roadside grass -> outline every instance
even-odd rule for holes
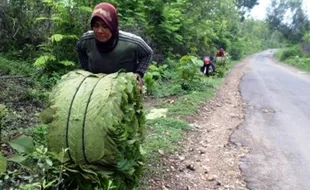
[[[310,71],[310,57],[302,57],[304,58],[298,57],[293,57],[291,58],[287,58],[289,59],[285,60],[285,63],[289,64],[298,68],[305,71]]]
[[[32,66],[30,63],[21,61],[12,61],[5,58],[0,55],[0,76],[3,75],[17,76],[26,77],[31,75],[37,71]]]
[[[156,100],[157,99],[168,97],[177,96],[184,94],[184,92],[180,84],[174,81],[159,81],[156,85],[155,91],[153,96]]]
[[[305,54],[301,53],[303,52],[296,51],[296,47],[294,47],[292,48],[282,49],[278,50],[275,54],[275,58],[280,61],[286,64],[292,65],[293,66],[304,71],[310,71],[310,57]]]
[[[162,108],[168,108],[167,117],[162,118],[158,118],[154,120],[147,120],[147,132],[144,144],[142,146],[146,154],[146,161],[145,170],[140,182],[139,190],[145,190],[149,189],[148,184],[148,180],[155,178],[164,178],[164,172],[166,168],[163,163],[163,159],[170,154],[180,150],[182,140],[185,134],[191,127],[186,121],[181,119],[184,116],[191,116],[197,114],[200,106],[214,97],[217,88],[222,82],[223,78],[213,77],[209,77],[204,79],[204,84],[208,87],[203,91],[193,91],[187,94],[175,95],[171,97],[159,98],[156,99],[153,104],[145,106],[146,115],[151,109]],[[225,76],[237,61],[231,61],[226,66]],[[162,94],[167,93],[163,91]]]
[[[178,119],[172,118],[166,117],[168,118],[160,118],[152,120],[148,120],[146,124],[148,132],[148,134],[146,138],[146,142],[143,147],[144,152],[145,151],[147,160],[156,158],[158,154],[169,154],[178,149],[178,143],[182,136],[183,131],[190,129],[190,126],[185,122]]]
[[[23,61],[18,61],[8,60],[7,58],[0,54],[0,103],[5,107],[5,111],[1,119],[1,142],[7,142],[22,134],[28,134],[30,129],[35,126],[38,122],[38,115],[43,108],[46,103],[48,95],[48,90],[44,86],[47,80],[42,80],[42,78],[39,78],[38,71],[31,65],[33,64]]]
[[[170,104],[168,111],[168,116],[174,117],[175,116],[189,116],[197,113],[199,107],[209,99],[213,97],[215,93],[216,87],[220,84],[221,80],[220,78],[208,78],[208,83],[204,84],[210,87],[206,91],[200,92],[194,91],[190,94],[185,95],[178,98],[177,100]]]
[[[155,109],[164,108],[168,110],[166,117],[158,118],[154,120],[147,120],[147,131],[145,143],[143,145],[144,149],[146,149],[148,159],[149,158],[157,158],[161,154],[157,151],[160,149],[164,150],[167,153],[175,151],[180,148],[176,142],[181,141],[183,135],[190,127],[183,127],[190,124],[185,121],[179,118],[183,116],[191,116],[197,114],[198,109],[201,105],[214,97],[217,88],[222,82],[223,78],[213,77],[205,77],[204,83],[208,88],[203,91],[193,91],[187,94],[183,95],[160,98],[155,99],[154,103],[150,104],[146,103],[144,107],[145,113],[148,114],[150,110]],[[236,61],[232,61],[227,64],[227,68],[231,69],[235,65]],[[168,135],[164,132],[168,130]],[[155,163],[156,160],[149,161]],[[169,131],[173,130],[173,133],[169,132]],[[228,69],[226,75],[229,71]]]
[[[146,156],[149,161],[149,158],[156,158],[161,155],[157,150],[162,150],[166,153],[170,153],[174,151],[178,150],[179,146],[177,142],[178,142],[182,139],[184,132],[190,129],[189,124],[182,120],[177,117],[180,116],[190,116],[197,113],[198,108],[215,94],[215,90],[216,86],[220,84],[220,79],[211,79],[214,86],[208,90],[204,92],[197,92],[195,91],[190,94],[185,95],[171,98],[173,99],[158,99],[154,105],[149,106],[145,108],[146,115],[150,110],[158,108],[164,108],[168,109],[167,117],[163,117],[152,120],[147,120],[146,127],[147,125],[147,133],[145,142],[143,146],[146,152]]]

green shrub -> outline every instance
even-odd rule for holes
[[[189,90],[190,86],[194,85],[192,84],[200,80],[202,75],[199,69],[200,68],[202,64],[202,60],[201,60],[196,57],[188,55],[186,55],[181,58],[179,62],[179,66],[177,69],[179,75],[178,77],[180,81],[182,89],[187,90]]]
[[[215,76],[220,78],[224,77],[227,70],[228,69],[224,66],[217,66],[215,72]]]
[[[155,83],[155,87],[153,92],[152,95],[156,98],[161,98],[184,94],[184,90],[181,87],[181,86],[177,80],[171,80],[167,81],[157,81],[159,82]]]
[[[229,49],[229,52],[231,56],[231,59],[234,60],[240,60],[238,59],[242,58],[243,54],[242,51],[242,47],[240,47],[238,43],[233,44]]]
[[[8,58],[0,57],[0,74],[5,75],[12,75],[25,76],[31,76],[33,75],[38,71],[34,68],[33,68],[31,64],[27,62],[23,61],[13,61],[6,59]]]
[[[302,57],[303,55],[301,48],[300,49],[299,45],[295,45],[297,46],[294,46],[287,48],[284,49],[281,56],[280,57],[280,61],[284,61],[289,58],[292,57],[293,57],[297,56]]]

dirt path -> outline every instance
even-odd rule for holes
[[[233,132],[243,121],[244,116],[243,109],[243,105],[239,91],[239,84],[244,72],[248,70],[247,58],[233,68],[224,81],[222,85],[218,90],[216,97],[212,101],[201,107],[200,114],[193,119],[194,123],[190,124],[195,128],[187,134],[182,144],[182,151],[168,157],[164,158],[165,162],[165,171],[161,180],[153,181],[153,187],[150,189],[193,190],[218,189],[239,189],[237,190],[247,189],[246,184],[239,168],[239,159],[247,153],[246,148],[230,142],[230,137]]]

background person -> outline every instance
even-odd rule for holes
[[[225,57],[225,53],[223,48],[220,48],[218,52],[216,53],[216,57]]]

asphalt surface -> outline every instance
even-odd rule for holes
[[[244,102],[246,103],[244,108],[245,114],[245,120],[241,126],[233,134],[231,138],[233,142],[240,143],[245,146],[249,147],[250,151],[241,161],[241,169],[246,178],[248,188],[252,190],[310,190],[310,75],[287,66],[274,62],[271,55],[272,51],[266,51],[261,53],[256,54],[249,59],[249,63],[251,70],[246,73],[242,79],[240,86],[240,91]]]

